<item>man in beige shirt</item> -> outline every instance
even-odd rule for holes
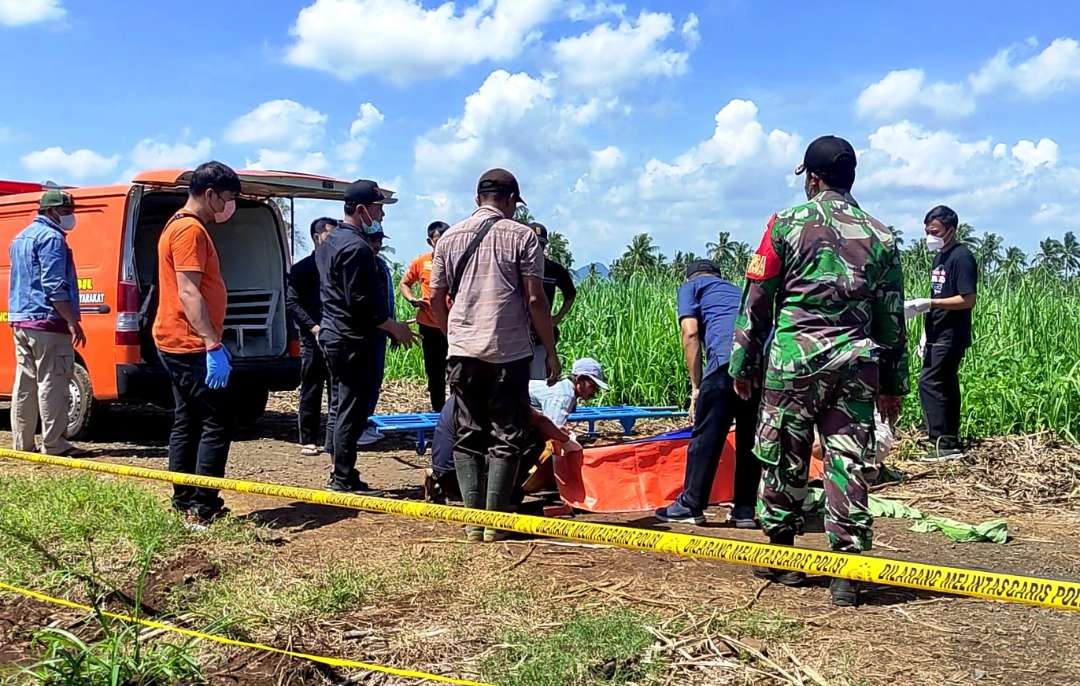
[[[478,182],[476,202],[478,209],[468,218],[451,227],[436,245],[432,269],[432,315],[448,335],[448,381],[455,400],[455,432],[454,461],[465,506],[503,512],[512,508],[512,493],[519,458],[529,446],[529,367],[533,352],[530,329],[535,330],[546,352],[549,383],[556,382],[562,370],[555,352],[550,306],[543,290],[544,253],[533,230],[511,219],[518,204],[523,204],[517,179],[505,169],[491,169]],[[504,533],[470,526],[467,531],[470,542],[501,540]],[[479,492],[486,475],[485,494]],[[447,296],[454,304],[447,308]]]

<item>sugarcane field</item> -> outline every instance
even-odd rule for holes
[[[299,0],[178,7],[0,0],[0,46],[8,104],[0,118],[0,319],[11,332],[0,336],[0,685],[739,686],[1080,685],[1080,153],[1080,12],[1071,4],[891,5],[542,0]]]

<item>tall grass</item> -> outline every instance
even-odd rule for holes
[[[961,369],[964,403],[962,432],[967,436],[983,437],[1052,429],[1068,439],[1080,440],[1080,280],[1063,280],[1052,274],[1032,272],[1014,279],[995,278],[981,284],[974,320],[974,344]],[[579,356],[593,356],[603,363],[614,389],[599,400],[605,403],[686,406],[690,388],[682,357],[677,325],[675,298],[679,282],[672,277],[636,276],[626,281],[588,281],[580,285],[575,309],[563,324],[559,351],[565,365]],[[913,355],[923,326],[918,320],[909,327],[912,391],[905,403],[902,423],[912,427],[922,422],[916,383],[922,362]],[[388,378],[425,379],[419,350],[392,352],[388,359]],[[908,268],[907,297],[928,295],[927,272]]]

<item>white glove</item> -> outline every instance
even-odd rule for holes
[[[924,329],[921,335],[916,351],[919,358],[922,359],[925,357],[925,349],[927,341],[926,337],[926,333]]]
[[[923,298],[906,301],[904,307],[906,319],[912,319],[918,314],[922,314],[928,312],[931,308],[931,300],[927,298]]]

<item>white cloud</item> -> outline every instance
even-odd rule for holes
[[[608,23],[599,24],[584,34],[561,39],[553,45],[553,59],[560,71],[562,80],[580,89],[614,89],[630,86],[654,78],[679,76],[687,71],[689,52],[663,48],[663,43],[674,31],[674,20],[670,14],[642,11],[635,21],[622,20],[616,27]]]
[[[992,154],[995,159],[1001,159],[1005,157],[1008,153],[1008,146],[1003,143],[998,143],[993,147]]]
[[[574,2],[568,7],[567,14],[568,18],[574,21],[592,21],[611,16],[622,19],[625,16],[626,8],[625,4],[601,2],[592,3],[578,2]]]
[[[971,114],[975,109],[975,99],[966,89],[964,85],[944,82],[927,83],[925,73],[920,68],[890,71],[884,78],[864,89],[857,98],[856,109],[860,116],[887,118],[915,109],[926,109],[940,116],[961,116]]]
[[[868,188],[911,187],[942,191],[962,187],[965,182],[963,168],[976,156],[989,154],[991,150],[990,139],[964,143],[947,131],[926,131],[917,125],[905,120],[898,123],[881,127],[869,136],[871,154],[868,159],[860,160],[860,168],[873,170],[861,185]]]
[[[1012,156],[1020,165],[1023,175],[1032,175],[1039,166],[1051,167],[1057,164],[1058,156],[1058,144],[1050,138],[1041,138],[1037,144],[1029,140],[1021,139],[1012,149]]]
[[[381,111],[371,103],[365,102],[360,107],[357,118],[351,123],[348,134],[348,139],[337,148],[338,157],[344,162],[344,172],[351,173],[358,169],[358,161],[363,155],[369,142],[370,134],[381,125],[385,118]]]
[[[1042,203],[1039,207],[1033,214],[1031,218],[1034,223],[1056,223],[1060,221],[1065,214],[1065,207],[1059,203]]]
[[[1042,52],[1020,62],[1014,60],[1020,47],[1014,46],[1001,50],[978,71],[969,78],[975,93],[987,93],[1006,87],[1014,89],[1023,95],[1034,98],[1040,98],[1080,84],[1080,42],[1071,38],[1058,38],[1050,43]]]
[[[591,152],[591,169],[590,173],[595,177],[601,177],[609,175],[622,167],[625,161],[625,157],[622,151],[614,145],[611,145],[599,150],[595,150]]]
[[[31,173],[56,176],[55,180],[62,183],[68,180],[82,180],[99,178],[114,171],[119,163],[120,155],[105,156],[88,149],[79,149],[69,153],[59,146],[54,146],[26,154],[20,159],[23,166]]]
[[[682,25],[681,32],[689,48],[694,49],[699,45],[701,40],[700,28],[700,21],[696,14],[690,13]]]
[[[0,0],[0,25],[7,26],[20,26],[49,21],[59,20],[66,16],[66,10],[60,0]]]
[[[137,170],[191,167],[208,160],[212,147],[212,141],[208,138],[202,138],[194,144],[190,144],[182,142],[170,144],[147,138],[139,141],[134,147],[130,155],[132,163]]]
[[[329,172],[329,164],[324,152],[307,152],[288,150],[277,150],[264,148],[257,150],[258,157],[254,160],[248,159],[245,164],[246,168],[256,170],[271,170],[300,172],[316,174]]]
[[[524,73],[511,74],[503,70],[496,70],[488,76],[478,90],[466,98],[462,116],[450,120],[442,126],[418,138],[414,150],[416,168],[421,175],[443,181],[453,178],[463,181],[483,171],[482,167],[500,165],[512,169],[558,157],[560,151],[571,156],[584,156],[588,151],[578,137],[580,111],[557,101],[554,89],[548,80],[538,79]]]
[[[452,1],[428,10],[417,0],[317,0],[301,10],[290,31],[296,40],[287,52],[287,60],[296,65],[322,70],[349,81],[363,75],[376,75],[401,84],[417,80],[452,75],[465,67],[491,60],[506,60],[514,57],[539,38],[538,28],[553,16],[559,0],[480,0],[459,10]]]
[[[305,106],[293,100],[280,99],[265,102],[233,121],[226,130],[225,137],[229,143],[269,146],[293,150],[301,150],[312,146],[320,141],[324,135],[327,116],[319,111]]]
[[[675,192],[677,187],[691,178],[707,183],[709,175],[735,166],[771,166],[777,168],[793,168],[797,164],[800,142],[800,137],[786,131],[775,129],[767,133],[757,118],[759,108],[752,100],[733,99],[715,114],[715,127],[712,137],[678,156],[670,163],[654,159],[648,161],[638,183],[642,191],[659,194]]]

